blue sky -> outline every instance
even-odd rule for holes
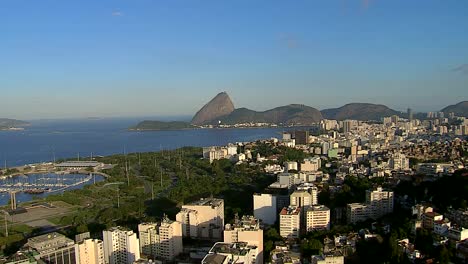
[[[106,116],[191,115],[219,91],[227,91],[237,106],[261,110],[292,103],[302,103],[321,109],[340,106],[350,102],[365,102],[382,103],[401,111],[409,107],[419,111],[437,110],[447,105],[468,99],[468,0],[299,0],[295,1],[257,0],[235,0],[231,1],[207,0],[126,0],[96,1],[0,0],[0,117],[24,118],[48,118]]]

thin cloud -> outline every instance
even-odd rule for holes
[[[112,16],[118,17],[123,16],[123,13],[119,11],[113,11],[112,14]]]
[[[370,7],[371,3],[371,0],[362,0],[362,7],[366,10]]]
[[[456,72],[468,75],[468,64],[463,64],[461,65],[460,65],[452,69],[453,72]]]
[[[289,49],[294,49],[298,47],[298,40],[296,37],[291,34],[287,33],[284,33],[280,35],[280,39],[283,44]]]

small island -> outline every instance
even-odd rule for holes
[[[5,130],[24,130],[24,127],[30,125],[30,123],[24,121],[12,119],[4,118],[0,118],[0,131]]]
[[[137,124],[136,126],[129,128],[129,130],[136,131],[143,131],[164,130],[174,130],[191,129],[196,128],[196,127],[187,122],[181,121],[171,121],[167,122],[161,121],[154,121],[146,120]]]

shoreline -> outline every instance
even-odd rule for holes
[[[170,129],[141,129],[131,128],[127,129],[127,131],[134,132],[145,132],[164,131],[182,131],[187,130],[214,129],[218,130],[231,129],[266,129],[270,128],[270,129],[291,128],[309,128],[313,126],[314,125],[300,125],[282,126],[278,125],[276,126],[243,126],[235,127],[237,126],[227,127],[196,127],[192,128]]]

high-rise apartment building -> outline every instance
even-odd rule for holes
[[[320,157],[314,157],[312,158],[308,158],[304,159],[304,162],[300,164],[300,170],[302,171],[313,172],[318,171],[321,167],[321,161]]]
[[[139,241],[137,237],[137,234],[130,230],[125,229],[121,227],[114,227],[110,229],[103,231],[104,255],[109,264],[132,264],[136,261],[140,259],[140,252]]]
[[[76,263],[79,264],[105,264],[106,262],[104,251],[104,246],[102,240],[94,239],[85,239],[75,245],[75,249]]]
[[[138,226],[140,245],[140,253],[151,258],[161,260],[172,260],[183,251],[182,236],[182,227],[181,223],[171,220],[166,217],[159,223],[143,223]]]
[[[409,159],[404,154],[400,153],[395,153],[389,160],[389,168],[393,170],[409,170]]]
[[[366,204],[358,203],[348,204],[347,209],[347,218],[349,223],[355,223],[360,221],[364,221],[370,218],[375,219],[379,218],[389,213],[393,212],[393,207],[394,203],[392,191],[384,191],[380,186],[374,190],[366,190]]]
[[[201,238],[222,239],[223,235],[224,219],[224,200],[213,198],[207,198],[185,205],[183,205],[181,211],[176,216],[176,221],[182,223],[182,233],[184,237]]]
[[[299,207],[289,206],[291,207],[286,207],[282,209],[279,215],[280,221],[280,235],[285,238],[290,238],[294,239],[299,238],[300,234],[301,218],[301,208]]]
[[[248,246],[252,246],[257,247],[257,255],[252,263],[259,264],[263,263],[263,231],[260,227],[259,220],[251,216],[244,216],[240,219],[236,216],[234,224],[227,224],[224,233],[224,243],[246,242]]]
[[[307,145],[309,142],[309,131],[305,130],[303,131],[295,131],[294,136],[295,134],[295,138],[296,144],[305,145]]]
[[[290,196],[290,205],[300,207],[314,205],[318,204],[318,188],[311,184],[303,184],[299,186],[298,185],[297,190],[295,190]]]
[[[393,212],[394,200],[393,191],[385,191],[380,187],[373,190],[366,190],[366,203],[369,207],[370,211],[370,218],[376,219],[385,215]]]
[[[327,207],[323,205],[319,205],[315,206],[310,206],[305,208],[305,219],[306,225],[305,223],[306,231],[308,232],[316,230],[329,230],[330,228],[330,209]]]
[[[276,223],[278,213],[276,196],[272,194],[259,194],[255,193],[257,194],[253,194],[253,201],[254,217],[260,220],[265,224],[272,225]]]

